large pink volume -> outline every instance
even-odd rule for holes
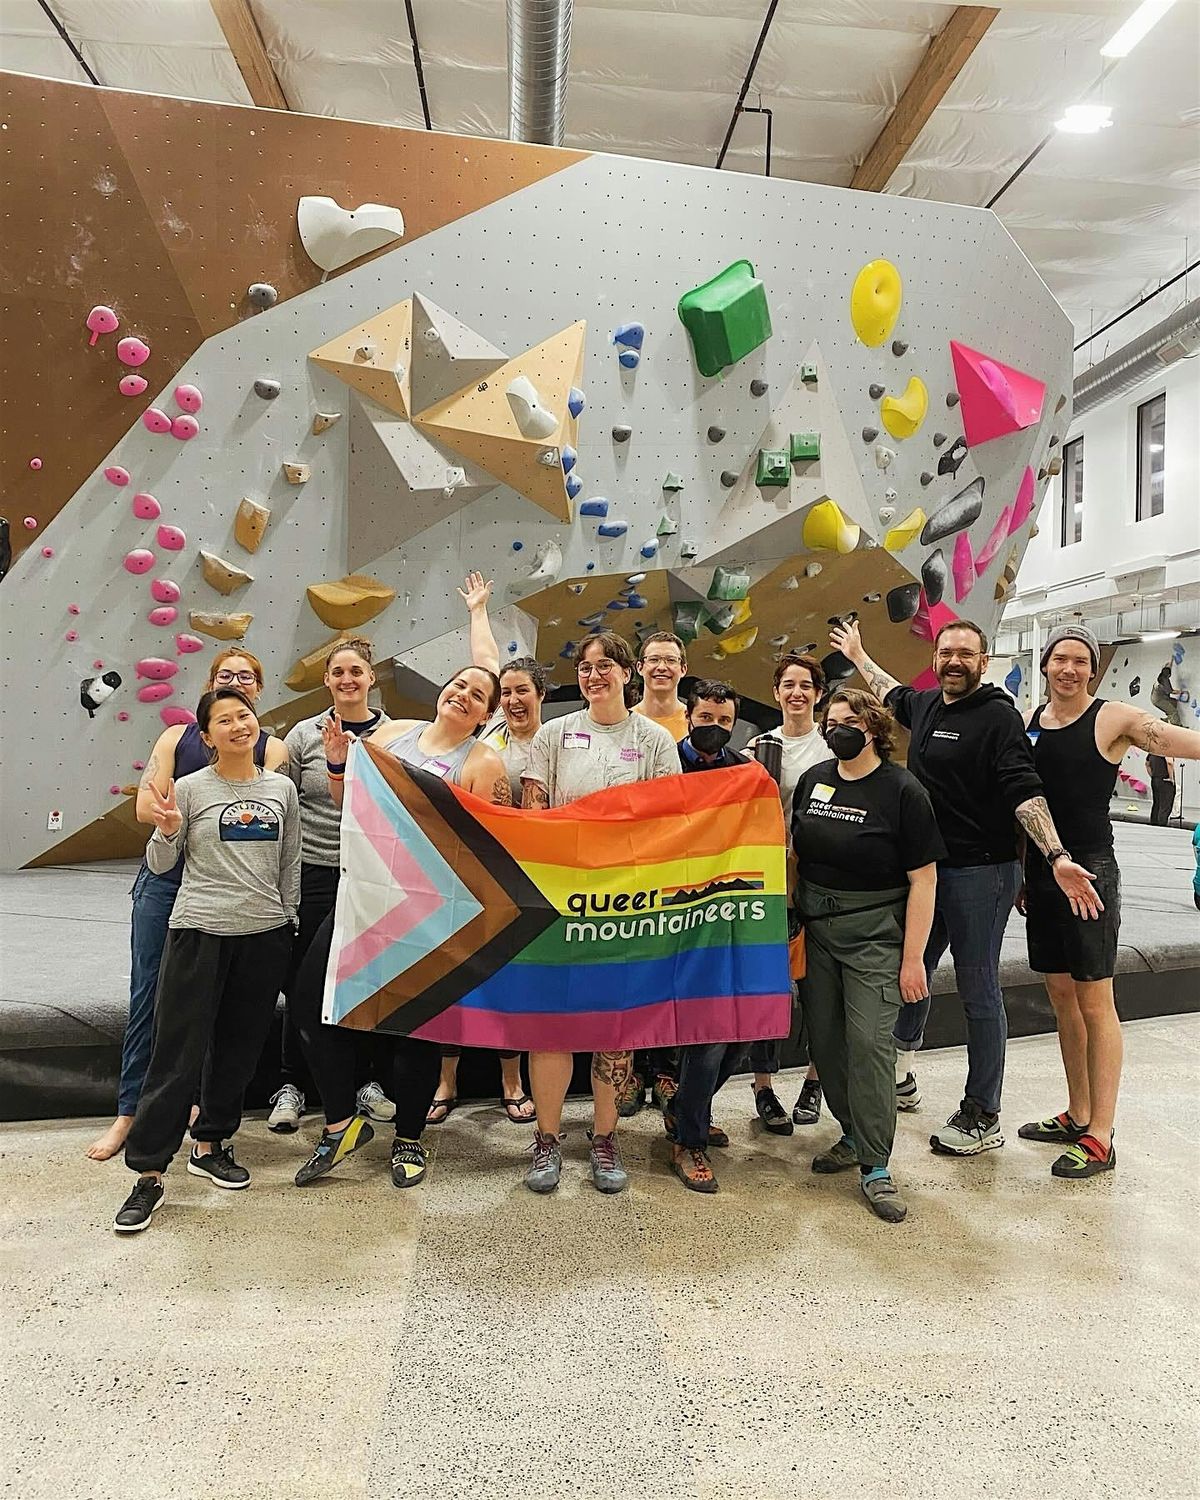
[[[966,443],[971,447],[1036,424],[1041,418],[1046,391],[1045,383],[988,355],[952,340],[950,345],[956,383],[960,398]]]

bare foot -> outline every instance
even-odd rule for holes
[[[120,1152],[124,1145],[133,1121],[133,1117],[122,1115],[117,1117],[109,1128],[89,1146],[85,1154],[88,1159],[103,1161],[110,1159]]]

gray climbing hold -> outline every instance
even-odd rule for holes
[[[943,446],[948,439],[948,434],[938,431],[933,434],[932,442],[935,448],[939,448]]]
[[[693,560],[698,556],[700,548],[698,542],[691,540],[683,540],[680,544],[680,558],[684,561],[689,561]]]
[[[1051,436],[1048,447],[1054,447],[1059,443],[1060,439],[1058,435],[1055,434]]]
[[[247,293],[247,300],[258,310],[265,310],[275,305],[278,300],[278,293],[275,287],[268,283],[255,283],[249,286]]]
[[[613,425],[612,432],[612,437],[615,443],[624,443],[628,441],[632,434],[632,430],[631,426],[623,424]]]
[[[938,475],[950,474],[955,476],[967,456],[968,449],[965,440],[961,437],[955,439],[952,445],[940,456],[938,464]]]
[[[885,386],[878,383],[873,383],[869,385],[869,394],[872,399],[877,400],[881,398],[885,393]]]
[[[273,400],[281,393],[281,384],[278,380],[267,378],[258,378],[254,382],[253,388],[256,395],[265,400]]]
[[[920,585],[914,582],[895,587],[888,592],[885,600],[889,619],[894,623],[902,623],[915,617],[920,604]]]
[[[871,426],[863,426],[861,433],[862,439],[864,443],[872,443],[879,437],[879,429]]]
[[[984,480],[979,477],[940,507],[927,521],[920,534],[921,545],[931,545],[966,529],[981,515],[983,506]]]
[[[935,606],[942,601],[949,576],[949,570],[943,553],[939,547],[922,563],[921,576],[927,601],[930,606]]]
[[[863,595],[863,602],[869,604],[875,604],[881,601],[882,595],[878,592],[874,592]]]
[[[909,347],[908,342],[901,340],[893,340],[891,347],[893,355],[899,357],[905,354]]]
[[[920,476],[920,482],[923,487],[927,487],[933,480],[935,476],[929,471],[923,471]]]
[[[958,392],[949,392],[945,398],[947,407],[951,408],[955,407],[959,404],[960,398]]]
[[[707,435],[709,440],[714,443],[718,443],[722,441],[726,435],[725,429],[716,425],[710,425],[707,431]]]
[[[739,476],[735,472],[726,470],[721,473],[720,477],[720,481],[723,487],[728,488],[732,488],[738,481]]]
[[[760,397],[766,394],[768,390],[768,382],[761,379],[755,379],[751,381],[750,388],[751,394],[755,397]]]

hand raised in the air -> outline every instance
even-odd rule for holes
[[[470,614],[487,607],[495,581],[485,580],[481,573],[472,571],[465,577],[465,588],[457,589]]]
[[[159,790],[158,786],[152,782],[150,786],[153,802],[150,809],[151,817],[156,827],[163,836],[168,838],[177,833],[182,824],[182,815],[177,805],[174,779],[170,779],[165,793]]]
[[[326,762],[333,766],[344,766],[348,758],[349,748],[355,737],[343,728],[339,713],[333,712],[321,721],[321,730]]]

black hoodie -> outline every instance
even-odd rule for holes
[[[887,695],[887,705],[912,735],[907,766],[928,791],[949,856],[942,862],[954,868],[1009,861],[1016,859],[1015,808],[1032,798],[1044,795],[1022,720],[1010,697],[999,688],[985,683],[965,698],[946,704],[940,688],[920,692],[902,685]]]

